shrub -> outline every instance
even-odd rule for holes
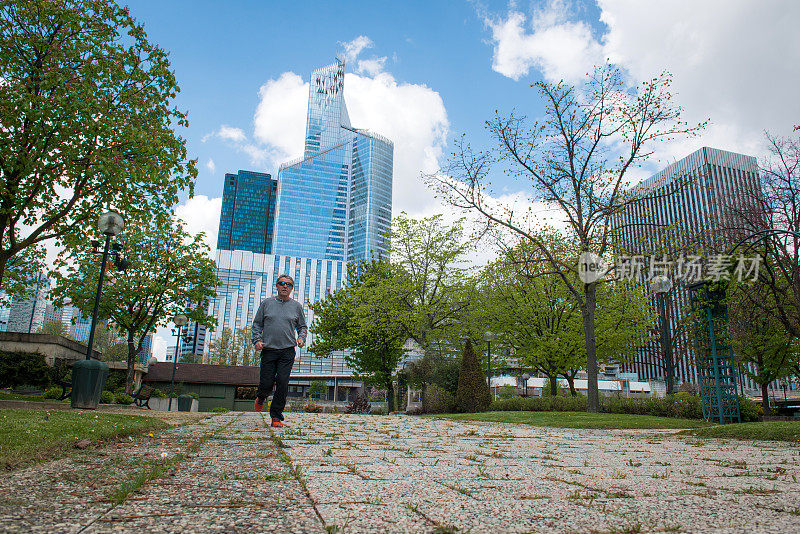
[[[455,397],[447,391],[433,383],[427,386],[424,399],[423,407],[424,413],[452,413],[457,409]]]
[[[314,380],[310,382],[309,389],[309,395],[310,397],[319,399],[323,397],[327,396],[327,382],[320,380]]]
[[[257,387],[236,387],[235,399],[240,399],[255,400],[257,392]]]
[[[371,411],[371,406],[367,399],[366,395],[360,394],[356,395],[355,399],[347,405],[346,413],[359,413],[357,414],[370,413]]]
[[[40,354],[35,354],[12,352],[0,352],[0,387],[9,387],[15,389],[22,385],[30,385],[37,389],[43,389],[47,387],[51,380],[52,371],[45,361],[45,357]]]
[[[542,396],[547,397],[552,396],[551,387],[551,382],[554,382],[549,378],[545,383],[542,390]],[[556,387],[556,391],[555,395],[563,395],[563,392],[557,380],[554,380]]]
[[[56,400],[60,398],[63,392],[62,388],[59,386],[52,386],[45,391],[44,396],[45,399],[56,399]]]
[[[487,409],[491,402],[489,387],[480,367],[478,359],[473,348],[471,339],[467,338],[463,351],[456,398],[456,406],[459,411],[464,412],[472,412],[483,411]]]
[[[499,395],[500,399],[509,399],[517,396],[517,388],[513,386],[509,385],[505,385],[500,388]]]
[[[739,401],[739,405],[742,422],[750,422],[759,421],[763,414],[764,413],[763,408],[760,404],[744,396],[741,395],[738,397]]]
[[[200,397],[198,393],[194,392],[187,393],[194,399],[199,401],[200,399]]]
[[[459,359],[440,359],[435,361],[430,377],[428,382],[437,386],[453,395],[457,395],[459,377],[461,365]]]
[[[386,400],[386,390],[379,389],[372,387],[369,392],[369,401],[382,401]]]
[[[103,404],[111,404],[115,401],[114,395],[112,392],[108,391],[102,391],[101,393],[100,402]]]
[[[323,407],[319,404],[312,402],[314,401],[309,401],[303,405],[303,411],[309,413],[320,413],[323,411]]]
[[[161,398],[167,396],[159,389],[155,388],[151,395],[152,397],[157,398]]]
[[[128,405],[133,403],[133,398],[129,395],[123,392],[121,393],[114,393],[114,403]]]
[[[121,370],[112,369],[110,370],[103,389],[108,391],[115,392],[121,389],[124,391],[125,387],[126,379],[126,372]]]
[[[211,412],[216,413],[226,413],[230,411],[228,408],[221,406],[217,406],[213,408],[212,407]]]

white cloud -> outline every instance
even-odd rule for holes
[[[242,129],[233,127],[226,125],[222,125],[216,134],[219,138],[235,142],[244,142],[247,138],[247,137]]]
[[[795,93],[800,81],[800,34],[794,26],[800,18],[800,2],[750,2],[746,0],[643,2],[636,0],[597,0],[605,30],[601,36],[594,36],[585,21],[575,21],[576,10],[555,1],[530,16],[531,26],[525,27],[526,16],[512,4],[506,17],[483,16],[492,34],[493,70],[518,81],[536,67],[546,79],[575,81],[594,64],[602,63],[606,58],[625,69],[634,81],[648,80],[665,69],[673,73],[675,101],[685,109],[684,119],[693,124],[711,118],[711,124],[698,138],[673,142],[657,153],[661,165],[682,157],[702,146],[711,146],[760,156],[764,129],[785,135],[800,118],[800,102]]]
[[[356,72],[373,77],[384,71],[385,65],[387,57],[383,57],[363,60],[359,60],[357,63]]]
[[[585,22],[571,22],[563,20],[564,6],[560,1],[553,0],[541,11],[534,13],[531,24],[533,31],[529,33],[525,26],[526,16],[518,11],[510,11],[506,19],[485,17],[484,22],[491,29],[494,52],[492,68],[499,73],[516,80],[528,74],[531,68],[537,67],[548,79],[555,80],[577,81],[592,69],[593,65],[603,61],[602,48],[594,39],[590,28]]]
[[[273,164],[278,164],[283,161],[301,155],[303,150],[306,121],[306,110],[308,102],[308,83],[295,73],[285,72],[276,80],[269,80],[259,88],[260,100],[254,116],[254,138],[270,147]]]
[[[175,212],[176,217],[184,221],[186,229],[191,235],[195,235],[201,232],[205,232],[205,238],[204,240],[209,247],[212,254],[216,247],[222,199],[221,197],[214,198],[210,198],[204,195],[198,195],[189,199],[184,203],[177,206]]]
[[[362,51],[367,48],[372,48],[374,45],[373,41],[367,36],[361,35],[351,41],[340,43],[344,49],[343,53],[343,57],[346,62],[353,62]]]
[[[214,174],[216,170],[216,167],[214,162],[212,158],[209,158],[206,164],[207,169],[208,169],[211,174]]]

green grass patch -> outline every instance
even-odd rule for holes
[[[4,392],[0,392],[0,400],[14,400],[23,401],[46,402],[58,402],[58,399],[47,399],[40,395],[35,395],[14,393]]]
[[[95,444],[101,441],[139,433],[149,430],[168,426],[163,421],[149,417],[129,415],[83,412],[7,409],[1,409],[0,414],[0,464],[8,470],[39,461],[47,460],[64,455],[73,450],[74,443],[81,439],[88,438]]]
[[[722,438],[744,440],[766,440],[800,442],[800,421],[770,421],[766,422],[755,422],[721,425],[684,432],[703,438]]]
[[[438,417],[456,420],[486,421],[552,427],[598,429],[679,429],[696,428],[710,425],[710,423],[700,420],[625,414],[593,413],[581,412],[544,412],[522,411],[499,411],[493,412],[436,415],[431,417]]]

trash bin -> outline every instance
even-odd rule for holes
[[[72,380],[71,403],[71,408],[88,409],[96,409],[98,405],[105,382],[109,374],[109,366],[104,362],[96,360],[80,360],[75,363],[72,368]]]
[[[191,406],[194,399],[191,395],[184,394],[178,396],[178,411],[187,412],[191,411]]]

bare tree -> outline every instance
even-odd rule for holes
[[[488,226],[502,228],[540,250],[549,270],[561,277],[580,308],[586,347],[588,379],[588,411],[597,413],[599,406],[597,379],[598,368],[595,335],[595,317],[598,280],[576,281],[579,264],[566,262],[551,252],[549,245],[538,237],[535,217],[529,212],[519,214],[511,208],[492,201],[487,190],[490,173],[494,164],[502,164],[511,176],[530,183],[535,200],[563,216],[570,238],[578,242],[580,258],[587,259],[587,253],[602,255],[611,252],[614,217],[625,209],[629,170],[638,166],[651,155],[656,142],[696,132],[705,125],[690,126],[680,120],[680,107],[673,105],[670,90],[671,76],[666,72],[631,89],[627,88],[618,70],[607,66],[595,70],[582,88],[560,82],[556,84],[542,82],[535,84],[545,104],[545,118],[528,125],[525,117],[498,115],[486,124],[497,145],[496,151],[476,153],[463,139],[459,142],[444,175],[434,175],[429,178],[452,205],[477,212],[485,217]]]

